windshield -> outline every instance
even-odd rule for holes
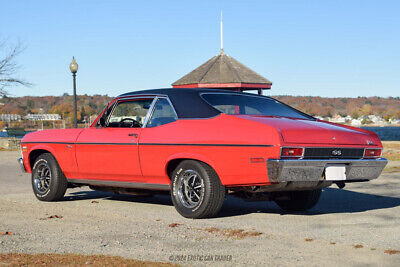
[[[244,95],[240,95],[220,93],[204,93],[202,95],[203,99],[215,108],[224,113],[230,115],[251,115],[268,116],[289,117],[303,119],[314,119],[313,117],[303,113],[272,98],[266,97]]]

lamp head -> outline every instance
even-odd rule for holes
[[[77,61],[76,63],[74,56],[72,60],[72,61],[69,66],[71,72],[75,74],[78,70],[78,66]]]

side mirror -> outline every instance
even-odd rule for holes
[[[99,120],[99,124],[101,127],[105,127],[106,123],[104,118],[102,116]]]

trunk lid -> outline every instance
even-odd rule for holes
[[[369,144],[374,138],[372,135],[361,130],[351,129],[338,125],[336,125],[321,121],[308,120],[283,117],[276,117],[256,116],[242,115],[238,117],[272,126],[277,129],[280,133],[283,139],[284,143],[295,144],[316,144],[347,145],[360,145],[364,146]]]

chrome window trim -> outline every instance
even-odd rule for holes
[[[157,95],[153,100],[149,108],[149,109],[148,113],[147,113],[141,128],[145,128],[146,127],[151,116],[153,112],[155,105],[159,98]]]
[[[148,121],[149,121],[154,111],[154,108],[159,98],[160,97],[156,96],[153,101],[149,110],[148,114],[147,114],[144,122],[142,126],[142,128],[147,128]]]
[[[169,98],[170,97],[164,96],[156,96],[155,99],[154,103],[152,103],[151,110],[152,111],[148,114],[149,116],[143,125],[142,129],[143,128],[147,128],[147,125],[154,112],[154,110],[155,106],[159,99],[166,99],[170,105],[175,115],[177,121],[179,118],[173,105]]]
[[[154,94],[136,94],[121,96],[116,97],[116,98],[125,99],[123,98],[139,97],[157,97],[155,96],[162,97],[167,97],[167,95],[163,94],[156,94],[152,93]]]

